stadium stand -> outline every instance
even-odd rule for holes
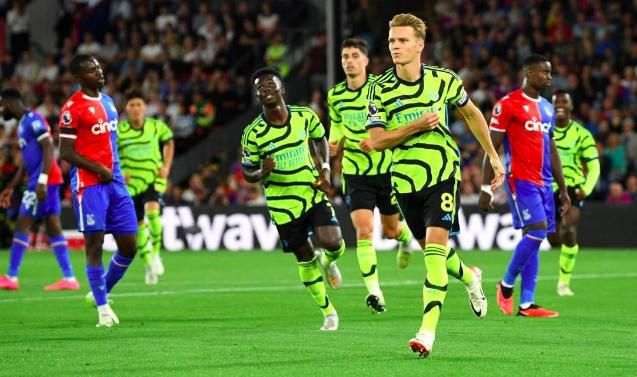
[[[253,68],[267,64],[277,66],[285,75],[297,102],[308,104],[329,124],[325,109],[326,37],[311,20],[309,3],[302,6],[283,1],[162,1],[124,0],[81,2],[61,1],[56,4],[59,16],[52,22],[55,49],[46,49],[38,40],[38,0],[5,2],[0,11],[2,42],[0,49],[0,74],[3,86],[19,87],[33,107],[44,114],[53,126],[57,123],[60,102],[74,90],[67,65],[75,52],[95,53],[106,64],[107,92],[114,98],[119,109],[123,110],[123,91],[136,84],[148,95],[149,115],[164,119],[174,128],[179,156],[212,140],[208,136],[230,124],[235,128],[243,125],[232,121],[241,113],[255,113],[248,77]],[[452,68],[461,76],[474,101],[488,117],[494,101],[518,85],[519,62],[532,51],[549,55],[553,64],[553,87],[571,91],[576,105],[575,115],[595,136],[602,160],[602,175],[591,200],[625,203],[634,202],[637,183],[637,135],[635,131],[637,92],[637,9],[630,2],[610,1],[555,2],[541,8],[518,1],[458,1],[428,3],[413,11],[429,22],[425,62]],[[263,204],[262,190],[244,182],[237,160],[236,144],[230,143],[231,149],[219,147],[172,180],[166,203]],[[373,22],[383,18],[383,3],[365,0],[347,0],[342,37],[361,36],[371,44],[370,72],[379,73],[392,64],[386,52],[385,22]],[[463,122],[456,122],[451,126],[463,153],[463,203],[476,203],[480,182],[481,150]],[[14,125],[5,122],[0,129],[2,180],[8,179],[14,170],[17,148]],[[334,167],[336,186],[332,197],[338,201],[338,168]],[[301,25],[312,25],[313,29],[301,31]],[[64,189],[66,205],[70,191]]]

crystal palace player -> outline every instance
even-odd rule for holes
[[[516,247],[503,279],[497,286],[497,304],[506,315],[513,314],[513,287],[517,276],[521,274],[521,295],[518,315],[530,317],[558,317],[558,312],[545,309],[535,304],[535,293],[539,264],[539,250],[541,242],[547,237],[547,233],[554,231],[555,209],[552,186],[554,177],[559,187],[563,214],[568,211],[570,204],[553,135],[554,121],[554,109],[550,102],[540,96],[541,90],[551,86],[551,64],[545,57],[538,55],[531,55],[523,62],[524,80],[521,88],[510,93],[499,101],[494,107],[490,125],[491,137],[496,148],[504,142],[507,174],[506,185],[509,203],[515,229],[523,229],[523,237]],[[480,196],[480,205],[484,210],[492,208],[492,193],[489,186],[483,186]],[[483,182],[490,182],[493,173],[485,160],[483,171]]]
[[[118,114],[111,98],[99,91],[104,85],[104,78],[102,68],[96,59],[89,55],[76,55],[70,63],[71,72],[82,87],[66,101],[62,108],[60,117],[61,157],[72,164],[71,177],[71,185],[73,193],[73,202],[79,230],[84,233],[87,261],[86,272],[92,291],[87,296],[87,301],[93,301],[98,309],[98,327],[110,327],[120,322],[108,303],[107,295],[124,274],[135,256],[137,225],[133,202],[127,191],[120,167],[117,145],[117,134]],[[115,238],[119,251],[115,253],[105,275],[102,263],[102,246],[105,233],[112,233]]]
[[[63,235],[59,215],[61,210],[59,188],[63,181],[60,169],[54,157],[49,127],[45,118],[41,115],[24,107],[22,96],[16,89],[9,88],[2,91],[0,103],[4,117],[18,119],[18,129],[19,143],[22,153],[22,164],[14,177],[0,194],[0,205],[5,208],[9,207],[14,189],[22,182],[25,172],[28,178],[27,188],[23,195],[13,241],[11,246],[9,267],[7,275],[0,277],[0,289],[14,290],[19,288],[18,273],[23,256],[29,244],[29,231],[35,220],[41,218],[45,221],[47,234],[57,260],[63,274],[63,279],[44,288],[46,291],[59,290],[78,290],[80,287],[74,275],[69,257],[66,240]]]

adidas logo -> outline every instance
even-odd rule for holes
[[[452,220],[451,216],[449,213],[447,214],[446,215],[442,217],[442,221],[446,221],[451,222]]]

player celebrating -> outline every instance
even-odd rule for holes
[[[363,39],[345,39],[341,46],[341,63],[346,75],[346,81],[339,83],[328,92],[328,103],[331,122],[330,139],[330,155],[335,156],[342,145],[343,153],[343,189],[357,237],[357,256],[359,265],[368,293],[365,302],[374,312],[381,313],[386,310],[384,298],[379,283],[376,252],[372,244],[374,223],[374,208],[379,207],[384,236],[399,240],[398,264],[400,268],[405,268],[409,262],[411,233],[406,225],[399,223],[399,210],[395,196],[392,191],[390,171],[391,161],[391,150],[377,152],[372,150],[365,124],[367,112],[367,94],[370,86],[377,78],[366,73],[368,46]]]
[[[54,157],[49,125],[44,117],[38,113],[24,107],[22,95],[16,89],[8,88],[1,92],[0,106],[5,119],[19,119],[18,129],[19,143],[22,153],[22,163],[15,175],[0,194],[0,205],[5,208],[9,208],[14,189],[22,182],[25,172],[28,178],[27,188],[23,195],[10,252],[10,260],[7,275],[0,276],[0,289],[15,290],[19,288],[18,275],[23,256],[29,246],[29,231],[35,220],[40,218],[44,219],[49,240],[63,275],[63,279],[55,283],[44,287],[44,291],[67,290],[78,290],[80,286],[74,275],[69,256],[66,239],[63,235],[59,217],[61,208],[59,188],[63,181],[61,171]]]
[[[99,91],[104,85],[105,81],[101,66],[93,56],[81,54],[75,56],[70,63],[70,70],[80,85],[80,89],[67,100],[61,109],[60,124],[60,149],[61,157],[72,165],[71,174],[71,185],[73,196],[73,203],[79,229],[84,235],[87,260],[86,271],[91,290],[87,296],[87,302],[94,302],[98,311],[98,327],[110,327],[120,322],[111,308],[107,297],[116,283],[122,278],[135,256],[137,227],[133,203],[127,191],[121,170],[117,148],[117,134],[118,114],[111,98]],[[106,273],[102,264],[102,246],[105,233],[112,233],[119,249],[112,258]]]
[[[392,183],[397,195],[398,202],[409,228],[423,250],[427,272],[423,290],[424,312],[421,328],[415,337],[408,342],[412,350],[425,358],[430,354],[434,341],[436,328],[446,294],[449,274],[459,279],[465,284],[474,314],[479,317],[485,317],[487,310],[487,302],[481,287],[481,271],[476,268],[466,268],[455,251],[447,246],[450,232],[458,232],[457,212],[459,207],[460,154],[448,126],[447,110],[449,105],[455,106],[463,116],[487,154],[498,175],[491,183],[494,188],[502,184],[504,172],[497,153],[490,141],[486,122],[478,108],[473,105],[464,89],[460,78],[451,70],[420,64],[421,54],[424,47],[426,27],[422,20],[410,14],[398,14],[389,23],[389,49],[395,66],[389,70],[387,79],[373,85],[369,92],[368,119],[367,124],[372,148],[376,150],[392,149]]]
[[[567,212],[570,204],[553,135],[553,124],[554,110],[550,102],[540,96],[540,92],[551,85],[551,64],[545,57],[538,55],[530,55],[523,63],[524,80],[521,88],[508,94],[495,104],[490,124],[492,141],[497,148],[504,142],[506,158],[507,175],[506,186],[514,227],[523,230],[523,236],[516,247],[503,279],[497,286],[497,304],[506,315],[513,315],[513,288],[517,276],[521,274],[521,295],[518,315],[530,317],[557,317],[560,313],[545,309],[535,304],[535,293],[539,264],[539,249],[548,232],[554,231],[555,209],[552,189],[553,179],[557,181],[563,216]],[[492,207],[492,192],[490,186],[483,186],[480,195],[480,208],[487,210]],[[488,182],[494,173],[484,162],[483,170],[483,182]]]
[[[560,218],[558,210],[557,225],[557,231],[548,237],[552,244],[559,244],[561,239],[561,253],[559,261],[560,272],[557,287],[557,293],[561,296],[570,296],[575,295],[569,286],[571,276],[579,249],[577,242],[577,228],[584,199],[592,192],[600,176],[600,164],[595,141],[591,133],[579,123],[573,120],[571,116],[573,107],[572,101],[568,92],[559,90],[553,93],[552,99],[555,110],[555,143],[558,150],[569,197],[572,204],[568,213]],[[558,185],[554,182],[553,187],[556,202],[559,197]],[[586,167],[587,174],[583,173],[582,162]]]
[[[160,215],[160,204],[161,198],[166,188],[166,179],[170,171],[174,153],[174,147],[173,134],[169,127],[161,120],[145,117],[146,106],[144,98],[140,90],[132,88],[125,95],[128,120],[120,122],[118,129],[118,149],[122,170],[125,178],[128,191],[132,197],[138,222],[137,252],[145,263],[146,270],[145,279],[146,284],[157,284],[159,275],[164,274],[164,268],[159,254],[162,240],[162,229]],[[152,248],[149,253],[146,223],[143,220],[147,216]]]
[[[263,67],[254,73],[251,80],[257,97],[264,111],[244,129],[242,138],[243,156],[242,161],[244,177],[250,182],[263,181],[270,215],[277,227],[284,251],[294,253],[298,263],[300,278],[324,314],[324,323],[320,330],[329,331],[338,330],[338,315],[327,295],[320,268],[324,270],[328,282],[334,289],[341,285],[341,274],[334,262],[344,253],[345,247],[338,221],[331,206],[324,193],[330,188],[329,148],[324,129],[317,115],[309,108],[301,106],[287,106],[283,98],[284,90],[280,74],[275,70]],[[309,236],[312,231],[316,232],[321,246],[325,249],[317,261]],[[317,172],[313,159],[318,160],[322,172]],[[308,147],[311,138],[313,148]]]

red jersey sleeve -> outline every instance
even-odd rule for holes
[[[491,118],[490,123],[490,129],[499,132],[506,132],[508,127],[511,122],[512,112],[505,97],[496,103],[493,109]]]
[[[59,124],[60,136],[62,138],[77,139],[78,123],[77,121],[79,118],[78,114],[74,111],[73,105],[73,101],[69,99],[64,105],[60,114]]]

